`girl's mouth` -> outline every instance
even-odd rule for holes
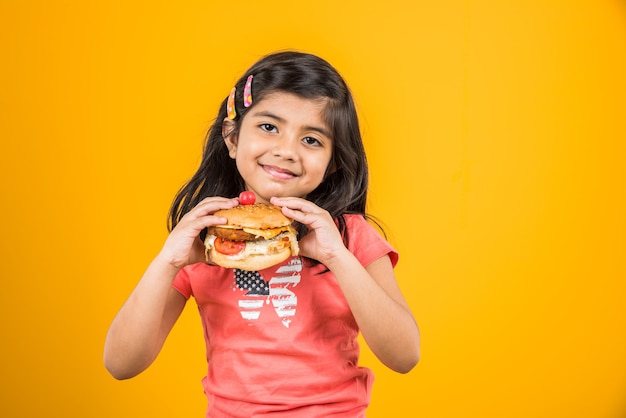
[[[281,167],[267,165],[263,165],[262,167],[264,171],[273,177],[282,180],[287,180],[296,177],[296,174],[288,170],[280,168]]]

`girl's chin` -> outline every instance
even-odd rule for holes
[[[266,198],[268,199],[258,196],[257,197],[255,203],[264,203],[269,204],[269,198]]]

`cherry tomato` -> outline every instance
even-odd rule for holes
[[[255,203],[256,199],[254,192],[250,191],[243,191],[245,192],[241,192],[239,196],[239,200],[240,204],[245,205],[251,205]]]
[[[214,244],[215,249],[219,252],[226,255],[234,255],[239,253],[243,251],[246,245],[245,241],[236,241],[224,240],[219,237],[215,239]]]

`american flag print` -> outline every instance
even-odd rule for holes
[[[293,290],[301,281],[302,261],[299,257],[294,257],[288,263],[277,268],[274,274],[266,281],[258,271],[247,271],[235,269],[235,288],[246,292],[238,302],[242,318],[251,321],[259,320],[264,304],[272,304],[274,310],[284,326],[288,328],[296,312],[297,302],[297,297]]]

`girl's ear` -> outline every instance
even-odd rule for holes
[[[222,135],[224,139],[226,145],[229,151],[229,155],[233,160],[236,156],[237,144],[237,134],[235,131],[235,122],[228,117],[224,119],[222,127]]]

